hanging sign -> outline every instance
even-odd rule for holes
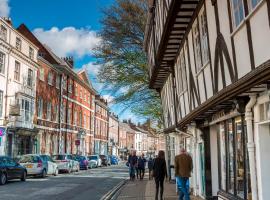
[[[6,128],[2,127],[0,127],[0,137],[5,135],[6,131]]]

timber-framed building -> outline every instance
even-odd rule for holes
[[[191,182],[193,193],[206,199],[250,199],[257,200],[270,199],[270,175],[269,170],[270,162],[267,158],[270,152],[270,128],[269,91],[270,69],[270,0],[150,0],[149,5],[149,10],[145,36],[145,51],[147,52],[150,77],[150,88],[157,90],[161,95],[165,127],[164,132],[180,138],[177,142],[176,154],[181,145],[184,145],[193,156],[194,164],[193,176]]]

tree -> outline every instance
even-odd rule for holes
[[[113,91],[114,97],[115,95],[114,103],[124,105],[124,109],[128,108],[137,115],[152,119],[160,124],[162,121],[161,104],[159,95],[156,91],[149,89],[149,77],[147,65],[147,58],[143,48],[144,32],[147,19],[147,13],[148,7],[147,0],[116,0],[116,3],[102,10],[103,14],[103,18],[101,20],[102,27],[100,34],[102,41],[95,54],[97,59],[97,64],[101,65],[98,75],[99,82],[105,83],[106,87]]]

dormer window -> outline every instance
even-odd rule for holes
[[[21,48],[22,42],[20,38],[16,37],[16,49],[20,51],[21,51]]]
[[[1,24],[0,31],[0,38],[4,40],[5,41],[7,41],[7,29],[2,25]]]

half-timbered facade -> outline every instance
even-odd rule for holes
[[[150,87],[160,92],[163,109],[165,132],[180,134],[183,139],[179,142],[188,148],[194,159],[194,175],[191,181],[194,194],[206,198],[233,199],[270,199],[269,182],[270,173],[265,168],[270,163],[264,160],[270,152],[270,148],[265,144],[270,141],[268,108],[269,104],[270,56],[270,0],[154,0],[150,3],[145,36],[145,49],[147,53],[150,77]]]

